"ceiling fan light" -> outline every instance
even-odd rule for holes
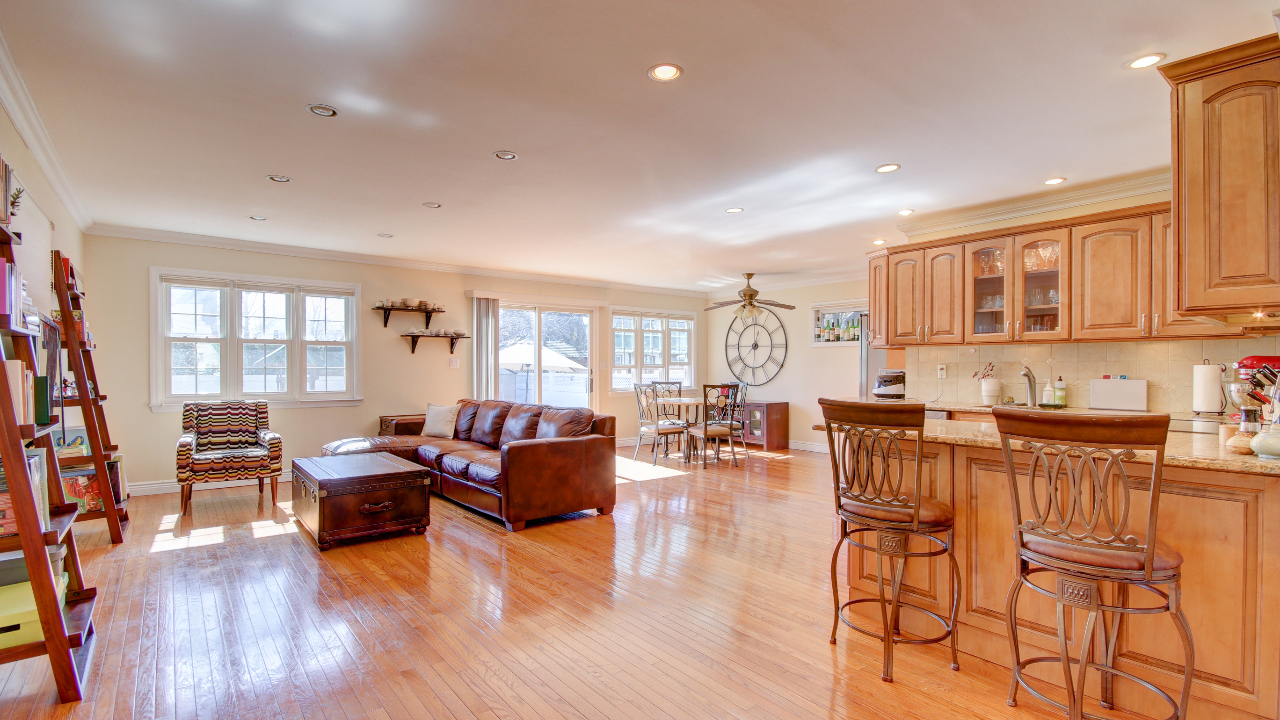
[[[753,320],[763,315],[764,311],[759,307],[755,305],[752,305],[747,308],[747,313],[748,319]]]
[[[741,320],[746,312],[747,308],[745,305],[740,305],[733,311],[733,315]]]

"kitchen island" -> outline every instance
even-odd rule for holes
[[[1276,718],[1280,676],[1280,566],[1280,462],[1227,454],[1213,435],[1171,432],[1167,443],[1159,537],[1183,553],[1183,604],[1194,635],[1196,657],[1191,718]],[[1013,521],[1003,459],[995,423],[927,420],[923,440],[923,492],[950,504],[955,510],[956,553],[963,585],[958,621],[958,645],[963,652],[1006,666],[1011,663],[1005,616],[1006,596],[1015,573]],[[1182,649],[1170,619],[1164,615],[1127,617],[1120,634],[1117,665],[1175,694],[1181,680]],[[1053,601],[1028,591],[1020,596],[1019,615],[1024,657],[1042,647],[1050,655],[1058,650]],[[950,592],[951,573],[941,558],[909,563],[903,587],[913,602],[943,614]],[[1117,707],[1152,717],[1164,717],[1169,713],[1163,701],[1125,680],[1117,683]],[[876,593],[874,555],[854,553],[849,559],[849,579],[855,596],[870,597]],[[1029,674],[1061,686],[1061,669],[1056,664],[1029,668]],[[937,632],[922,619],[908,615],[902,620],[903,629],[915,635]],[[1137,492],[1131,514],[1145,523],[1145,494]],[[1079,648],[1083,614],[1069,624],[1072,647]],[[1027,456],[1016,453],[1015,462],[1023,473]],[[865,604],[862,611],[879,618],[875,604]],[[1096,672],[1087,694],[1098,697]],[[1021,703],[1038,703],[1023,692]],[[903,450],[914,454],[915,444],[906,444]],[[1135,602],[1147,593],[1137,592],[1130,595]]]

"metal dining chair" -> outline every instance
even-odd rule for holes
[[[672,422],[662,419],[659,408],[659,396],[656,389],[651,385],[634,384],[638,412],[639,432],[633,460],[637,460],[640,447],[644,444],[646,435],[653,436],[653,464],[656,465],[659,440],[664,444],[664,457],[669,450],[669,440],[673,435],[679,440],[686,430],[686,425],[681,422]]]
[[[730,425],[734,418],[739,416],[738,397],[738,384],[703,384],[703,402],[700,414],[700,422],[687,427],[685,433],[689,443],[688,450],[692,450],[695,437],[701,452],[703,468],[707,466],[708,441],[714,440],[716,444],[715,460],[719,462],[720,441],[725,440],[729,443],[733,466],[737,468],[736,451],[733,443],[734,433]]]
[[[950,640],[951,670],[959,669],[954,629],[961,596],[961,576],[954,552],[954,512],[945,502],[922,495],[922,456],[919,446],[925,420],[925,406],[917,403],[888,406],[882,403],[819,399],[827,432],[841,536],[832,555],[831,576],[835,613],[830,642],[836,644],[836,632],[841,622],[858,632],[879,639],[883,647],[882,681],[893,682],[893,651],[896,644],[929,644]],[[925,608],[900,599],[907,559],[945,556],[949,560],[953,577],[950,616],[945,618]],[[878,597],[854,599],[841,603],[837,572],[839,552],[846,543],[851,551],[868,551],[876,555]],[[900,611],[904,609],[920,612],[940,623],[943,633],[929,638],[911,638],[898,633]],[[844,608],[863,603],[878,603],[881,617],[880,633],[861,627],[846,618]],[[915,433],[916,447],[907,454],[900,443],[910,440],[907,433]],[[911,550],[911,538],[917,538],[934,549]],[[874,533],[874,545],[863,540],[863,535]],[[884,573],[885,558],[889,561],[888,579]],[[889,582],[889,594],[886,598],[886,578]],[[914,468],[909,477],[906,467]]]
[[[686,413],[682,412],[682,408],[674,405],[659,403],[657,408],[660,421],[670,424],[686,426],[692,424]],[[661,399],[681,398],[684,387],[683,383],[678,381],[656,381],[648,384],[655,389],[657,397]],[[683,433],[677,437],[678,449],[682,449]]]
[[[1012,506],[1018,571],[1008,593],[1006,616],[1013,666],[1008,705],[1016,705],[1019,686],[1041,700],[1065,712],[1071,720],[1095,717],[1083,711],[1086,670],[1098,670],[1101,676],[1101,704],[1105,709],[1114,706],[1114,678],[1126,678],[1155,693],[1170,705],[1173,718],[1186,719],[1194,665],[1194,643],[1181,605],[1180,572],[1184,558],[1177,550],[1157,539],[1164,455],[1170,417],[1166,415],[1069,415],[996,406],[993,411],[1001,440]],[[1115,667],[1120,626],[1126,615],[1169,613],[1185,648],[1180,701],[1153,684]],[[1024,587],[1054,600],[1060,655],[1022,659],[1017,633],[1017,600]],[[1060,663],[1067,693],[1067,705],[1051,700],[1025,681],[1025,668],[1038,663]],[[1067,618],[1073,609],[1087,613],[1080,639],[1079,659],[1070,658]],[[1129,509],[1139,504],[1133,493],[1150,494],[1145,526],[1135,527]],[[1128,604],[1131,587],[1151,593],[1155,603]],[[1053,585],[1044,588],[1031,580],[1041,573],[1052,573]],[[1116,592],[1104,597],[1100,592],[1103,583],[1113,584]],[[1097,624],[1104,626],[1097,635],[1102,647],[1093,649]],[[1153,457],[1139,458],[1136,451],[1150,452]]]

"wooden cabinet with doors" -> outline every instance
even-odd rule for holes
[[[961,244],[928,249],[924,251],[923,314],[924,323],[923,342],[933,344],[957,344],[964,342],[964,326],[965,322],[964,299],[965,269],[964,248]]]
[[[1159,69],[1173,87],[1174,228],[1178,235],[1178,310],[1206,314],[1245,313],[1265,308],[1280,309],[1280,41],[1275,34],[1165,65]]]
[[[1234,330],[1195,320],[1177,311],[1177,290],[1179,286],[1179,260],[1177,252],[1177,237],[1172,225],[1172,214],[1162,213],[1152,217],[1152,305],[1151,336],[1155,338],[1172,337],[1187,337],[1220,336],[1242,333],[1238,327]]]
[[[1014,289],[1011,315],[1014,341],[1060,341],[1070,337],[1071,275],[1069,231],[1066,227],[1020,235],[1013,238],[1013,251],[1009,265]]]
[[[1013,295],[1013,279],[1006,271],[1007,258],[1012,257],[1012,237],[1004,237],[964,244],[965,269],[964,294],[965,332],[967,342],[975,343],[992,342],[1008,342],[1012,340],[1012,322],[1008,314]]]
[[[918,250],[902,253],[890,254],[888,258],[888,301],[886,306],[888,311],[888,341],[890,345],[914,345],[923,343],[924,323],[923,313],[924,283],[924,250]]]
[[[881,250],[871,254],[868,277],[869,305],[865,329],[870,347],[884,348],[889,346],[888,331],[888,250]]]
[[[1136,339],[1151,336],[1151,215],[1137,217],[1079,226],[1071,228],[1073,310],[1072,315],[1072,339]]]

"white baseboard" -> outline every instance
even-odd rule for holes
[[[181,487],[174,478],[160,481],[144,482],[129,482],[128,487],[130,496],[137,496],[179,493]],[[235,481],[204,483],[197,483],[197,489],[205,489],[230,488],[257,485],[256,480],[239,480]],[[278,485],[291,482],[291,471],[285,470],[277,481]]]
[[[829,448],[827,443],[818,443],[798,441],[789,441],[789,448],[793,450],[799,450],[819,453],[824,454],[829,454]]]
[[[626,438],[615,438],[615,447],[633,447],[639,443],[639,437],[628,437]]]

